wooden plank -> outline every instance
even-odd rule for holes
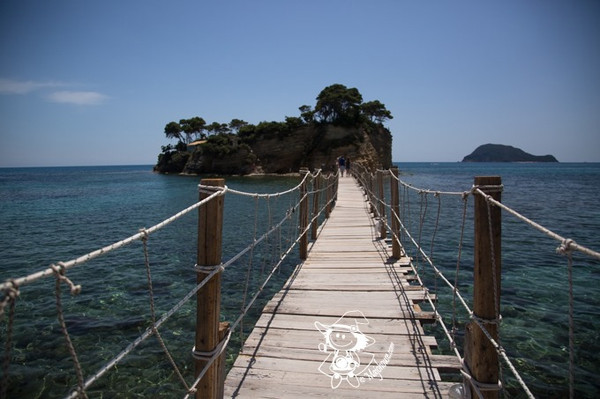
[[[319,316],[341,316],[347,311],[348,307],[340,307],[333,309],[315,309],[313,304],[312,306],[300,304],[290,304],[284,303],[275,305],[271,304],[267,304],[263,312],[273,312],[293,314],[309,314]],[[415,312],[402,309],[387,309],[383,310],[367,310],[364,314],[366,318],[378,317],[395,318],[401,318],[405,319],[416,318],[416,319],[433,321],[436,318],[432,312],[416,311]]]
[[[263,313],[256,324],[257,327],[268,328],[280,328],[313,330],[315,321],[324,324],[332,324],[337,319],[330,317],[322,317],[310,315],[298,315]],[[420,323],[407,324],[407,319],[379,318],[372,318],[368,327],[369,332],[380,334],[397,334],[402,335],[414,333],[416,327],[418,333],[423,333]],[[407,325],[411,327],[409,331]]]
[[[461,366],[459,360],[454,356],[431,354],[433,353],[421,352],[416,354],[406,353],[401,353],[394,347],[394,353],[390,358],[389,365],[412,367],[418,367],[430,364],[444,371],[460,370]],[[272,346],[267,344],[263,344],[259,346],[246,345],[241,353],[251,357],[259,348],[261,357],[266,357],[320,361],[322,362],[324,358],[323,353],[316,349],[295,348]],[[387,353],[388,347],[385,352],[372,351],[380,357]]]
[[[326,300],[330,305],[341,303],[346,308],[352,310],[356,308],[360,309],[370,303],[384,307],[398,305],[410,308],[412,304],[406,301],[421,300],[425,297],[425,291],[408,291],[404,292],[394,289],[382,291],[360,290],[350,290],[349,287],[345,290],[341,291],[321,291],[291,290],[284,292],[280,292],[274,295],[272,302],[289,301],[294,301],[306,303],[323,304]]]
[[[448,397],[447,393],[452,383],[432,382],[430,387],[425,383],[414,383],[398,380],[388,380],[368,382],[355,389],[351,388],[339,388],[334,390],[328,387],[310,385],[302,382],[308,379],[302,376],[293,379],[290,373],[280,372],[265,373],[261,372],[250,372],[246,373],[242,370],[231,369],[232,378],[245,381],[243,386],[226,386],[225,391],[226,397],[279,399],[286,398],[311,398],[326,399],[330,398],[361,399],[372,397],[380,399],[393,399],[404,398],[408,399],[429,397],[434,398]]]
[[[283,289],[268,302],[252,332],[247,338],[241,352],[227,377],[225,391],[226,397],[277,398],[301,397],[306,398],[401,398],[445,397],[452,383],[441,382],[439,370],[457,370],[461,365],[455,357],[434,355],[431,350],[438,345],[434,337],[425,335],[421,323],[434,320],[434,313],[422,311],[417,304],[425,299],[425,288],[409,283],[415,279],[410,258],[390,259],[388,255],[389,243],[379,239],[362,193],[351,179],[341,179],[338,202],[317,239],[310,247],[307,258],[285,284]],[[317,326],[330,328],[336,323],[344,328],[350,327],[342,316],[350,311],[359,311],[368,322],[361,320],[360,333],[369,338],[368,346],[354,353],[359,356],[362,371],[367,372],[380,363],[381,376],[372,378],[362,375],[364,381],[356,386],[349,383],[353,375],[343,375],[340,386],[333,388],[331,370],[334,348],[326,346],[326,335]]]
[[[311,349],[316,348],[324,341],[324,337],[317,329],[311,330],[279,329],[266,328],[255,327],[251,335],[246,339],[246,343],[250,345],[256,345],[263,341],[272,342],[278,347],[301,348]],[[394,336],[370,333],[367,329],[362,332],[375,340],[373,344],[368,347],[369,352],[380,352],[385,353],[393,342],[394,348],[403,349],[411,349],[437,346],[435,338],[431,336],[421,336],[416,339],[416,336],[404,335],[394,335]]]
[[[313,375],[312,379],[315,380],[315,385],[321,385],[326,386],[330,385],[330,381],[326,378],[319,378],[324,375],[318,370],[325,360],[325,355],[322,360],[306,360],[257,356],[251,356],[243,354],[238,357],[234,366],[243,369],[285,372],[291,374],[304,374]],[[424,373],[428,377],[428,381],[440,381],[439,375],[435,369],[429,370],[424,370],[426,366],[420,367],[415,367],[395,366],[388,364],[379,372],[379,370],[370,375],[381,374],[382,379],[411,380],[415,380],[422,381]],[[367,372],[363,376],[368,376],[368,370],[378,365],[374,362],[370,365],[363,365],[367,368]]]

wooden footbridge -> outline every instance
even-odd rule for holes
[[[420,310],[419,304],[425,297],[424,287],[410,284],[413,278],[409,257],[391,258],[385,240],[381,239],[364,194],[353,178],[340,178],[336,206],[309,252],[308,257],[290,278],[282,289],[265,307],[261,316],[225,380],[225,397],[256,398],[329,397],[358,398],[372,397],[379,398],[446,397],[451,384],[441,381],[440,370],[461,368],[455,357],[431,354],[437,340],[423,333],[422,323],[432,321],[434,314]]]
[[[399,180],[397,167],[386,171],[361,171],[358,178],[305,173],[301,183],[295,188],[276,194],[243,193],[226,187],[223,179],[203,179],[200,186],[200,201],[165,220],[130,237],[71,260],[54,264],[44,270],[0,283],[0,318],[6,314],[3,366],[0,381],[0,397],[20,397],[20,369],[11,366],[13,340],[23,342],[28,338],[14,330],[17,298],[24,287],[37,280],[55,277],[56,312],[75,373],[63,387],[70,390],[68,398],[82,398],[108,389],[102,385],[94,392],[94,385],[137,348],[155,337],[180,382],[184,397],[211,398],[430,398],[463,397],[497,398],[504,389],[499,363],[506,364],[527,396],[534,398],[498,340],[501,284],[501,214],[503,210],[561,243],[557,251],[567,257],[570,274],[573,263],[571,255],[574,250],[598,260],[600,253],[581,246],[520,215],[500,202],[502,186],[499,176],[476,177],[471,192],[436,192],[415,188]],[[73,268],[136,241],[142,242],[151,317],[145,331],[99,368],[94,356],[85,356],[82,363],[76,354],[81,342],[72,338],[61,299],[61,285],[68,285],[75,296],[82,291],[65,273]],[[462,225],[455,278],[457,282],[468,199],[473,194],[473,233],[472,309],[458,289],[458,283],[451,283],[433,262],[405,225],[409,200],[405,190],[400,213],[398,185],[419,195],[422,208],[428,194],[462,197]],[[159,318],[155,309],[148,236],[196,209],[198,214],[197,284]],[[249,245],[227,261],[222,260],[224,194],[229,193],[257,199],[265,198],[269,219],[264,235],[257,237],[256,229]],[[254,250],[260,243],[274,254],[258,251],[254,255],[273,263],[253,289],[248,302],[245,291],[240,316],[230,324],[221,321],[221,279],[224,271],[248,255],[247,290]],[[269,300],[228,373],[225,377],[226,351],[230,338],[275,272],[297,245],[301,261],[280,291]],[[400,243],[416,246],[416,256],[428,262],[432,273],[452,290],[453,301],[465,308],[469,322],[459,327],[448,328],[443,318],[432,307],[437,298],[422,285],[422,268],[417,272]],[[197,302],[193,355],[195,367],[180,367],[159,330],[169,329],[164,323],[194,297]],[[456,357],[436,354],[436,338],[425,334],[424,325],[435,321],[444,332]],[[575,397],[574,322],[571,284],[569,323],[569,395]],[[284,216],[278,223],[271,218],[271,204],[287,194],[294,198],[289,207],[281,206]],[[155,397],[158,388],[141,386],[140,397]],[[464,346],[454,337],[459,328],[464,330]],[[389,195],[383,189],[384,172],[390,182]],[[289,226],[290,237],[282,240],[283,226]],[[455,372],[454,383],[440,378]],[[309,197],[314,205],[311,213],[308,209]],[[173,299],[163,295],[160,304]],[[310,177],[313,191],[307,191]]]

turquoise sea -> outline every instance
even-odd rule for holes
[[[153,174],[150,166],[114,166],[106,167],[34,168],[0,169],[0,281],[43,269],[52,263],[69,260],[136,233],[141,228],[151,226],[197,201],[199,178]],[[557,243],[505,215],[503,221],[502,341],[536,397],[564,397],[568,395],[567,261],[555,253]],[[404,181],[421,188],[444,191],[468,191],[476,175],[502,175],[504,187],[502,202],[554,231],[592,249],[600,250],[600,164],[516,164],[398,163]],[[63,284],[63,302],[67,324],[86,376],[94,372],[146,329],[149,322],[148,292],[142,245],[138,242],[68,271],[67,276],[82,287],[82,293],[72,298]],[[9,397],[38,398],[64,397],[77,382],[57,319],[53,277],[22,287],[17,303],[9,373]],[[576,397],[600,397],[600,332],[600,263],[576,254],[574,268],[576,367]],[[193,287],[196,244],[196,213],[191,214],[149,237],[149,252],[159,317]],[[153,337],[95,384],[89,392],[90,397],[181,397],[183,390]],[[417,194],[410,204],[410,226],[421,231],[420,237],[427,248],[433,239],[434,260],[448,273],[454,273],[461,217],[460,198],[428,196],[425,210]],[[228,259],[262,233],[269,222],[278,222],[297,199],[283,196],[267,202],[234,195],[225,196],[224,259]],[[223,319],[234,320],[242,305],[246,278],[258,282],[275,255],[264,249],[225,272],[223,287]],[[193,369],[190,353],[194,341],[194,303],[184,306],[160,331],[186,378],[192,379]],[[295,186],[300,180],[296,177],[227,178],[227,186],[247,192],[277,192]],[[243,327],[247,332],[267,299],[279,288],[299,261],[295,251],[269,286]],[[469,238],[465,238],[460,286],[469,292]],[[283,247],[295,235],[294,225],[285,226],[270,247]],[[416,257],[429,286],[440,286]],[[451,311],[451,305],[440,288],[440,310]],[[0,342],[5,346],[7,319],[0,320]],[[438,204],[443,220],[434,228]],[[231,346],[238,347],[242,337],[235,335]],[[511,388],[506,397],[521,396]],[[428,222],[420,229],[419,216]],[[472,223],[464,231],[472,236]]]
[[[537,398],[563,398],[569,396],[568,385],[568,276],[566,258],[556,253],[558,243],[503,211],[502,216],[502,310],[501,343]],[[560,163],[556,164],[526,163],[400,163],[401,179],[414,186],[438,191],[465,191],[470,189],[474,176],[500,175],[503,182],[502,203],[560,235],[596,251],[600,249],[600,163]],[[600,263],[579,254],[574,254],[575,371],[576,397],[596,398],[600,396],[600,332]],[[430,253],[432,248],[434,261],[450,280],[454,281],[462,220],[462,198],[430,195],[422,201],[419,193],[412,193],[405,196],[405,202],[409,201],[406,222],[415,236],[420,236],[421,245]],[[470,197],[460,267],[459,287],[467,299],[472,299],[473,230],[472,213],[473,199]],[[452,292],[444,287],[410,246],[406,246],[425,276],[426,285],[439,294],[439,309],[447,323],[452,324]],[[505,368],[508,390],[507,397],[526,397],[515,385],[511,373]],[[458,343],[464,318],[459,324]],[[439,221],[436,225],[438,207],[441,207]],[[439,329],[432,332],[441,338]]]

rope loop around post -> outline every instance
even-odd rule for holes
[[[198,185],[199,193],[209,194],[214,194],[218,192],[219,192],[223,193],[228,190],[227,186],[220,187],[222,186],[211,186],[200,184]],[[253,195],[257,195],[255,194],[250,194]]]
[[[494,193],[503,192],[504,188],[504,184],[501,184],[497,185],[474,185],[472,191],[476,191],[479,190],[485,193]]]
[[[197,350],[195,346],[193,347],[192,352],[193,359],[206,361],[211,360],[214,356],[218,355],[227,344],[229,340],[229,336],[227,336],[219,342],[213,350],[209,351],[201,351]]]
[[[216,270],[217,270],[218,268],[219,272],[223,272],[225,269],[224,264],[220,263],[222,264],[216,265],[207,266],[203,265],[197,265],[199,264],[194,265],[194,270],[198,273],[211,273]]]
[[[499,313],[498,317],[489,319],[490,318],[483,318],[478,316],[473,313],[471,315],[470,313],[470,318],[479,322],[482,324],[487,324],[500,325],[502,321],[502,315],[500,314]]]

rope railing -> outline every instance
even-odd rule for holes
[[[505,355],[504,351],[493,339],[481,321],[475,315],[458,289],[456,285],[450,282],[435,264],[431,258],[420,244],[420,239],[415,239],[400,218],[395,212],[391,212],[391,217],[397,221],[402,231],[408,238],[411,243],[426,262],[433,270],[436,277],[440,277],[444,283],[452,289],[455,296],[458,298],[472,320],[483,330],[485,335],[490,339],[494,346]],[[499,386],[496,384],[485,384],[477,381],[472,375],[464,358],[460,353],[458,344],[445,323],[442,316],[437,310],[436,301],[430,296],[428,288],[425,291],[426,300],[434,311],[435,318],[440,325],[450,344],[452,350],[462,366],[461,374],[472,385],[474,393],[480,398],[484,398],[482,391],[487,390],[496,390]],[[456,192],[444,192],[417,188],[407,183],[404,184],[392,174],[389,175],[394,178],[402,185],[406,188],[416,192],[420,195],[425,194],[434,194],[435,196],[446,195],[461,195],[466,202],[468,194]],[[373,190],[367,189],[369,197],[375,202],[382,205],[391,210],[392,206],[386,203],[384,198],[379,198]],[[380,214],[378,206],[373,206],[377,218],[382,221],[387,229],[392,230],[384,216]],[[418,269],[411,263],[411,267],[420,286],[425,286],[422,280]],[[506,358],[510,368],[516,373],[518,380],[522,380],[512,365],[510,359]],[[527,386],[523,382],[523,388],[529,397],[533,397]],[[392,240],[400,240],[397,234],[392,231]],[[373,174],[368,174],[367,178],[373,178]],[[387,173],[387,171],[380,171],[377,173]],[[421,216],[421,228],[423,221]],[[421,230],[419,228],[419,238]]]
[[[574,397],[574,322],[572,270],[573,266],[572,253],[577,251],[594,259],[600,259],[600,253],[580,245],[570,238],[566,238],[527,218],[511,208],[494,199],[490,193],[499,192],[504,188],[500,185],[483,186],[473,185],[468,191],[452,192],[418,188],[401,180],[397,175],[388,170],[379,170],[374,174],[357,164],[354,171],[371,204],[371,210],[386,231],[391,233],[393,242],[402,243],[405,237],[418,253],[417,259],[422,259],[431,269],[437,283],[438,278],[452,291],[453,303],[457,299],[467,313],[469,319],[479,327],[498,355],[508,367],[527,397],[534,397],[531,391],[507,354],[506,350],[499,340],[494,338],[488,327],[493,326],[495,330],[502,317],[499,313],[499,292],[495,291],[500,282],[494,280],[494,300],[498,309],[494,321],[477,317],[458,287],[458,281],[468,198],[474,196],[484,199],[487,207],[487,214],[489,219],[494,207],[502,210],[560,243],[555,252],[566,256],[568,260],[569,298],[569,382],[570,398]],[[463,202],[458,256],[454,281],[444,275],[433,259],[433,243],[439,220],[434,221],[435,226],[430,228],[433,236],[429,255],[421,243],[421,234],[428,204],[426,199],[429,194],[439,198],[443,196],[460,196]],[[425,290],[428,304],[434,310],[435,318],[439,322],[452,350],[462,365],[461,373],[471,386],[473,393],[480,397],[484,397],[486,391],[502,389],[501,376],[498,384],[482,384],[474,378],[464,357],[460,353],[454,332],[456,315],[452,316],[453,326],[449,329],[438,310],[435,300],[429,294],[429,290]],[[385,176],[392,183],[405,189],[402,206],[403,210],[400,215],[394,211],[394,207],[382,192],[374,186],[382,184],[381,176]],[[414,235],[405,218],[410,211],[409,191],[419,196],[419,221],[418,234]],[[419,272],[418,267],[411,263],[418,285],[425,286]],[[492,244],[491,262],[495,276],[494,248]],[[442,201],[438,200],[438,218]],[[488,221],[491,233],[492,222]],[[392,225],[400,226],[397,230]]]
[[[77,258],[64,262],[59,262],[56,264],[66,271],[73,267],[87,262],[93,259],[111,252],[136,241],[140,241],[144,237],[153,233],[163,228],[167,225],[196,209],[209,202],[214,198],[225,194],[228,189],[226,188],[213,193],[210,197],[194,204],[144,231],[133,235],[122,240],[88,253]],[[43,270],[26,276],[10,279],[3,283],[0,283],[0,291],[4,291],[15,287],[18,288],[43,278],[49,277],[55,274],[54,268],[51,266]],[[3,312],[3,307],[0,307],[0,316]]]
[[[6,397],[10,384],[9,368],[11,360],[12,336],[15,319],[15,305],[20,292],[30,283],[52,276],[56,278],[57,313],[65,340],[73,361],[78,385],[65,397],[70,398],[87,397],[86,393],[97,381],[129,355],[145,341],[152,336],[156,336],[164,353],[186,393],[185,398],[196,394],[198,385],[210,368],[224,354],[234,330],[241,327],[242,321],[272,278],[300,242],[303,236],[307,237],[312,224],[327,216],[336,200],[338,175],[324,177],[319,170],[313,174],[306,171],[299,184],[288,190],[270,194],[246,192],[225,187],[199,185],[199,191],[208,194],[205,198],[159,223],[122,240],[66,262],[59,262],[41,271],[24,276],[10,279],[0,285],[0,289],[4,295],[0,303],[0,312],[4,313],[4,308],[8,309],[7,333],[3,363],[2,397]],[[77,294],[82,286],[73,284],[66,275],[66,271],[74,266],[83,265],[91,260],[128,245],[135,241],[142,241],[146,275],[139,277],[147,279],[150,310],[150,324],[142,333],[115,356],[85,379],[77,356],[76,345],[71,338],[64,316],[65,311],[61,305],[60,285],[64,282],[70,286],[72,294]],[[184,297],[157,319],[149,256],[149,236],[171,223],[196,209],[200,210],[216,199],[227,194],[267,201],[268,211],[268,225],[265,232],[258,237],[255,233],[249,244],[225,262],[215,266],[195,265],[196,272],[204,274],[204,279],[187,292]],[[235,263],[240,264],[243,257],[248,257],[248,270],[251,271],[253,251],[260,245],[271,247],[273,264],[269,266],[266,275],[247,302],[245,296],[241,311],[220,343],[209,353],[192,350],[194,357],[199,356],[205,362],[204,367],[196,372],[195,380],[189,384],[166,345],[159,331],[161,327],[215,277],[226,270]],[[317,201],[310,222],[304,225],[299,221],[301,228],[290,228],[289,232],[294,236],[284,239],[288,244],[282,245],[282,232],[286,223],[291,227],[294,222],[293,217],[310,197]],[[286,208],[283,217],[274,222],[269,202],[285,196],[293,196],[297,192],[297,201]],[[255,226],[260,217],[255,210]]]

